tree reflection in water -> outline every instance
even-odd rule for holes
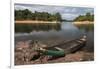
[[[24,33],[29,33],[33,31],[38,31],[36,32],[41,31],[47,31],[54,30],[58,31],[61,30],[61,24],[59,23],[47,23],[49,24],[45,23],[41,24],[40,23],[36,24],[27,24],[17,23],[19,24],[15,24],[15,33],[19,33],[17,32]]]
[[[83,24],[85,25],[80,24],[78,25],[74,25],[80,29],[78,30],[85,30],[85,32],[94,31],[94,24]]]

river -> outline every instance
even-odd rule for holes
[[[93,52],[94,50],[94,27],[89,25],[90,26],[86,26],[80,25],[82,26],[77,25],[73,25],[73,23],[71,22],[61,22],[63,23],[53,24],[23,24],[25,25],[21,24],[15,24],[15,37],[14,35],[15,39],[15,44],[20,41],[36,40],[41,41],[39,42],[44,42],[44,43],[49,45],[56,44],[62,42],[66,40],[71,40],[79,38],[83,36],[84,34],[87,35],[87,42],[85,48],[84,46],[84,51]]]

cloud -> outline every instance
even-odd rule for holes
[[[80,15],[83,15],[87,13],[88,12],[92,13],[93,14],[94,13],[94,9],[93,8],[81,7],[76,7],[62,6],[53,6],[41,5],[27,4],[15,4],[15,9],[18,10],[28,9],[33,12],[36,11],[43,12],[54,13],[59,12],[62,16],[63,19],[70,19],[71,20]]]

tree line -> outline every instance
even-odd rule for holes
[[[75,21],[94,21],[94,14],[92,14],[88,12],[88,13],[85,14],[87,15],[80,15],[73,20]]]
[[[41,12],[35,11],[34,13],[27,9],[23,9],[25,10],[17,10],[13,11],[15,12],[15,20],[35,20],[48,21],[61,21],[62,19],[60,13],[58,12],[54,14],[51,14],[47,12]]]

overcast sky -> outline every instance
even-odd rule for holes
[[[94,9],[93,8],[81,7],[77,7],[63,6],[53,6],[49,5],[51,6],[43,5],[29,4],[17,4],[16,2],[15,7],[16,10],[21,10],[28,9],[33,12],[35,11],[42,12],[46,12],[54,14],[54,13],[59,12],[61,14],[62,18],[68,20],[72,20],[76,17],[80,15],[83,15],[87,13],[88,12],[90,12],[92,15],[94,13]]]

